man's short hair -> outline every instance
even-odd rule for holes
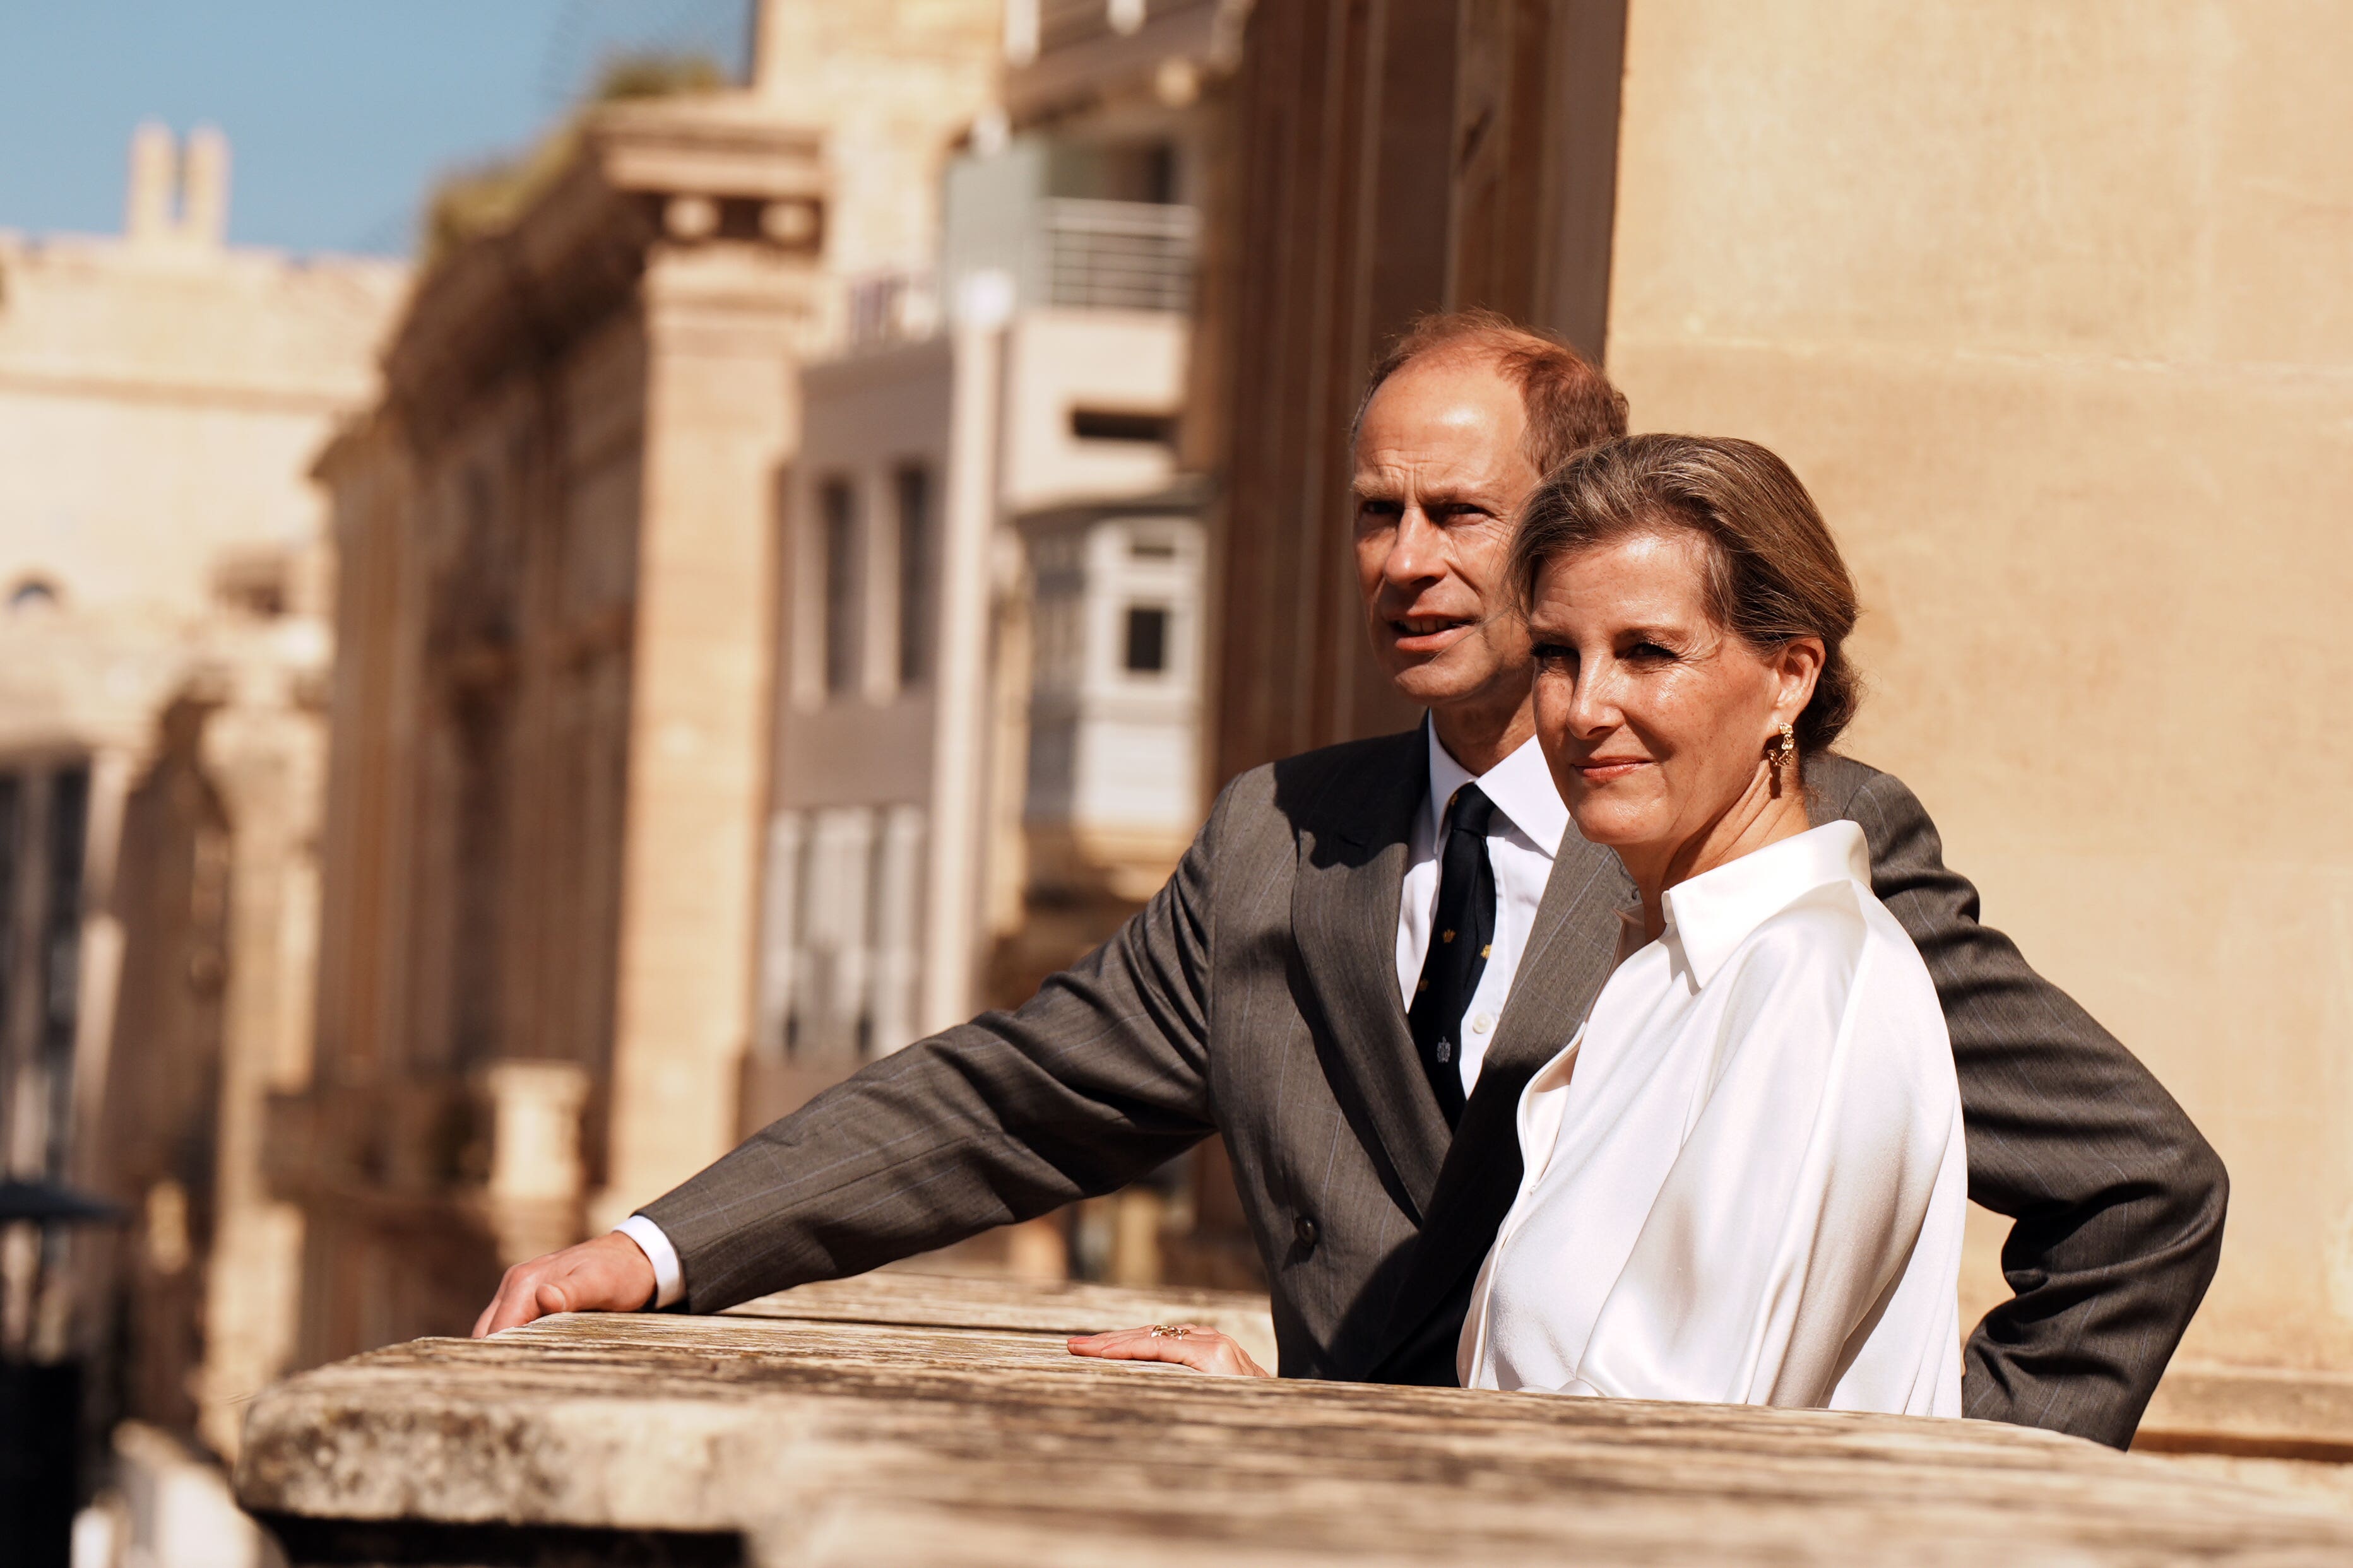
[[[1386,381],[1415,360],[1453,354],[1484,359],[1521,390],[1525,421],[1524,449],[1539,474],[1549,474],[1587,447],[1627,434],[1628,402],[1603,374],[1573,347],[1554,334],[1522,325],[1494,310],[1469,310],[1420,316],[1400,334],[1373,370],[1351,427],[1351,447],[1372,398]]]

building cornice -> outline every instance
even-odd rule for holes
[[[560,355],[588,329],[637,300],[646,271],[665,251],[731,249],[754,264],[748,272],[772,285],[812,268],[824,243],[825,195],[821,132],[745,93],[609,105],[586,117],[568,164],[511,226],[467,243],[426,276],[393,337],[385,360],[388,403],[410,437],[427,446],[461,422],[469,403],[519,364],[543,363]]]

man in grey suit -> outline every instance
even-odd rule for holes
[[[1571,831],[1532,737],[1529,651],[1500,578],[1515,508],[1548,467],[1626,426],[1623,398],[1570,350],[1487,316],[1425,321],[1379,367],[1356,432],[1356,563],[1373,641],[1397,686],[1430,715],[1414,732],[1336,746],[1257,769],[1229,784],[1172,879],[1120,932],[1011,1014],[990,1014],[876,1061],[632,1216],[621,1230],[511,1269],[477,1334],[556,1310],[670,1306],[707,1312],[793,1284],[853,1274],[1124,1185],[1213,1132],[1223,1135],[1268,1277],[1284,1376],[1448,1384],[1470,1286],[1520,1179],[1514,1108],[1528,1076],[1569,1039],[1612,966],[1628,886],[1614,857]],[[2124,1446],[2217,1266],[2228,1184],[2219,1161],[2176,1104],[2131,1055],[1978,919],[1975,889],[1944,865],[1935,827],[1896,779],[1831,754],[1806,764],[1812,817],[1857,821],[1872,847],[1874,889],[1919,945],[1947,1012],[1967,1119],[1972,1199],[2015,1220],[2002,1261],[2015,1295],[1978,1324],[1966,1349],[1968,1414],[2064,1430]]]

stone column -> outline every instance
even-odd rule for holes
[[[757,868],[766,789],[776,478],[798,422],[790,368],[807,304],[802,262],[724,243],[658,247],[643,282],[648,379],[611,1095],[607,1188],[589,1217],[600,1226],[658,1195],[725,1151],[735,1140],[738,1068],[752,1030]]]
[[[90,757],[90,799],[84,853],[79,989],[73,1074],[74,1129],[71,1140],[79,1181],[92,1181],[90,1166],[103,1152],[93,1147],[108,1069],[123,953],[123,924],[115,905],[114,889],[125,802],[139,759],[130,748],[117,745],[100,748]]]
[[[204,768],[220,791],[230,826],[228,967],[223,1001],[214,1205],[216,1228],[206,1279],[206,1347],[198,1393],[200,1433],[218,1453],[236,1453],[246,1401],[289,1367],[296,1347],[303,1228],[299,1206],[272,1198],[265,1168],[269,1097],[308,1087],[317,916],[316,837],[324,765],[325,726],[290,691],[298,672],[259,664],[238,674],[234,700],[208,720],[204,741]]]
[[[173,211],[178,168],[178,149],[171,131],[160,122],[149,121],[138,126],[132,142],[124,223],[126,237],[134,243],[150,244],[168,238],[173,231]]]
[[[575,1063],[549,1060],[507,1060],[479,1070],[473,1088],[490,1130],[485,1207],[502,1266],[516,1264],[568,1244],[578,1233],[585,1174],[580,1148],[581,1115],[590,1086],[587,1070]]]
[[[179,233],[185,240],[202,247],[217,247],[226,242],[228,213],[230,161],[229,144],[225,135],[216,128],[203,126],[193,132],[187,141],[183,176],[183,202]]]
[[[923,988],[916,1027],[926,1033],[944,1028],[970,1016],[980,942],[979,850],[985,830],[991,542],[996,526],[1004,343],[1002,323],[980,320],[976,301],[969,301],[955,332],[952,421],[941,555],[942,634],[936,667],[938,697],[931,798],[933,802],[931,872],[925,896]]]

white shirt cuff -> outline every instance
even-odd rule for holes
[[[682,1269],[676,1251],[660,1227],[644,1215],[631,1215],[614,1227],[616,1232],[630,1238],[645,1255],[655,1271],[657,1289],[650,1306],[655,1309],[665,1309],[681,1300],[683,1294]]]

